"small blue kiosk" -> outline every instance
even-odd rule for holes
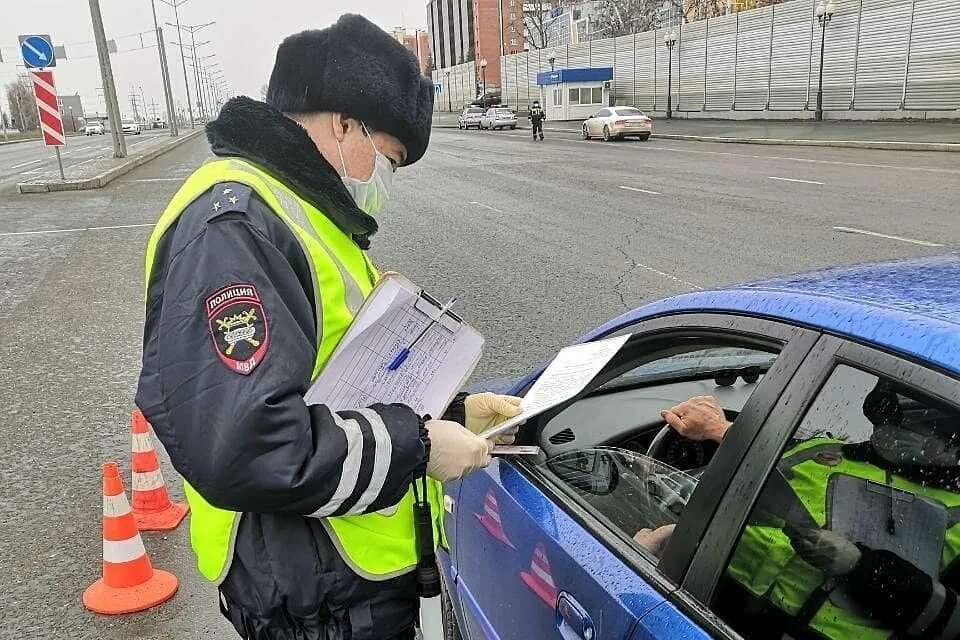
[[[613,67],[601,68],[573,68],[537,73],[537,83],[540,88],[540,100],[545,109],[548,120],[575,120],[584,119],[594,114],[601,108],[610,104],[610,95],[613,72]]]

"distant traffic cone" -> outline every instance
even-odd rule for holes
[[[484,512],[474,514],[485,528],[492,536],[512,549],[516,549],[515,545],[509,540],[503,528],[496,497],[491,488],[486,494],[484,504]]]
[[[93,612],[112,615],[142,611],[170,599],[178,588],[177,577],[167,572],[153,569],[146,552],[123,488],[116,462],[108,462],[103,465],[103,577],[86,589],[82,598],[85,607]]]
[[[164,531],[176,528],[188,512],[188,504],[171,502],[159,465],[149,431],[149,426],[142,412],[135,410],[131,416],[132,448],[131,468],[132,476],[131,501],[134,515],[139,531]]]
[[[552,578],[550,566],[546,554],[544,543],[537,543],[532,558],[530,572],[521,571],[520,575],[524,583],[544,602],[552,609],[556,606],[558,594]]]

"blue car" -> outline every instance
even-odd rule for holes
[[[925,630],[939,638],[960,621],[960,606],[939,607],[960,592],[960,470],[960,257],[948,256],[836,269],[672,297],[631,311],[589,332],[582,341],[631,334],[620,352],[578,397],[524,425],[517,443],[540,445],[543,455],[494,459],[488,468],[444,487],[447,548],[439,553],[443,586],[442,611],[446,638],[468,640],[726,638],[882,638]],[[719,406],[726,431],[720,439],[685,439],[660,413],[693,398]],[[526,377],[496,390],[523,396],[543,370],[543,365]],[[816,552],[824,540],[840,551],[825,562]]]

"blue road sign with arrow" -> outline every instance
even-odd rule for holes
[[[20,35],[19,40],[22,57],[27,68],[51,68],[56,66],[56,61],[52,41],[49,35],[45,34],[38,34],[36,35]]]

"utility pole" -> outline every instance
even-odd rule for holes
[[[155,4],[154,0],[151,0],[151,5],[161,69],[162,78],[164,87],[168,123],[171,137],[175,137],[179,135],[178,125],[176,118],[171,84],[162,31],[158,23]]]
[[[139,114],[137,106],[137,96],[134,90],[131,87],[131,91],[129,95],[130,102],[133,113],[134,120],[139,123],[140,121]]]
[[[99,0],[89,0],[89,5],[100,66],[108,116],[111,122],[111,133],[115,158],[122,158],[127,156],[126,143],[122,132],[121,117],[111,66],[99,3]]]
[[[181,59],[188,110],[191,123],[191,128],[195,128],[195,124],[190,96],[188,79],[183,48],[183,42],[178,13],[178,8],[188,0],[159,0],[169,6],[173,7],[175,15],[175,26],[177,29],[179,45],[180,49]]]

